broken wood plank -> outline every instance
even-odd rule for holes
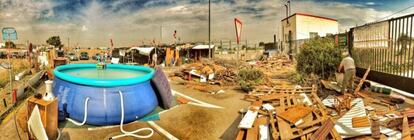
[[[257,118],[254,122],[254,123],[252,127],[253,128],[247,129],[247,131],[246,140],[257,140],[259,137],[259,121]]]
[[[263,102],[264,101],[259,101],[261,100],[257,101],[256,101],[251,104],[251,106],[260,108],[262,106]]]
[[[282,140],[286,140],[290,139],[291,136],[292,138],[292,134],[290,126],[288,122],[281,118],[277,116],[276,117],[276,118],[280,134],[279,135]],[[277,113],[285,111],[285,106],[284,99],[280,100],[280,106],[278,106],[276,107],[276,111]]]
[[[236,139],[237,140],[244,140],[244,138],[246,134],[246,130],[244,129],[240,129],[237,134]]]
[[[304,117],[311,113],[313,111],[308,107],[300,105],[296,105],[298,106],[294,106],[290,108],[289,108],[285,111],[277,114],[278,116],[288,121],[293,124],[294,124]]]
[[[335,140],[342,140],[342,139],[341,135],[337,132],[335,128],[333,128],[330,132],[331,137]]]
[[[288,138],[289,139],[294,139],[300,137],[304,135],[306,135],[315,131],[319,129],[321,127],[319,126],[314,126],[309,128],[308,128],[300,133],[301,134],[295,134]]]
[[[278,133],[277,129],[275,125],[275,121],[276,122],[273,115],[273,111],[272,110],[268,110],[268,114],[269,114],[270,121],[272,132],[272,138],[275,140],[277,140],[279,136]]]
[[[259,128],[259,139],[263,140],[270,139],[269,126],[269,121],[267,117],[261,117],[257,119],[257,124]]]
[[[312,140],[321,140],[326,139],[326,138],[330,133],[332,129],[336,129],[334,128],[335,124],[332,120],[331,118],[328,118],[322,125],[310,138]]]
[[[179,103],[182,104],[188,104],[186,103],[191,102],[187,99],[182,97],[178,97],[176,98]]]
[[[255,121],[258,114],[258,112],[257,111],[253,111],[249,109],[246,114],[245,114],[238,127],[238,128],[243,129],[247,129],[252,128],[254,121]]]
[[[352,126],[353,128],[368,127],[370,126],[370,121],[368,117],[366,116],[362,117],[353,117],[352,120]]]
[[[357,94],[360,90],[363,85],[363,84],[365,81],[371,69],[370,66],[369,66],[364,75],[357,86],[354,92],[354,95],[358,95]]]
[[[412,140],[411,135],[410,129],[409,127],[407,115],[404,115],[402,127],[403,127],[402,130],[402,140]]]

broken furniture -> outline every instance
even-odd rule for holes
[[[46,131],[46,133],[49,139],[55,139],[57,138],[58,120],[58,106],[57,98],[51,101],[46,101],[42,99],[38,99],[34,97],[30,97],[28,100],[27,111],[28,109],[28,116],[30,116],[32,112],[36,105],[37,105],[40,112],[41,120],[44,127]]]

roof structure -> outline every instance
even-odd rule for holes
[[[289,18],[297,15],[300,16],[304,16],[318,18],[326,20],[337,21],[336,19],[325,17],[314,15],[303,13],[296,13],[286,18],[282,19],[282,21],[283,21]]]
[[[214,48],[214,45],[210,45],[210,46],[209,48],[209,45],[196,45],[196,46],[191,49],[209,49],[210,48],[210,49]]]

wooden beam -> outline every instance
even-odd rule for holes
[[[259,137],[259,121],[257,118],[254,122],[253,127],[249,129],[247,129],[247,131],[246,140],[257,140]]]
[[[410,127],[409,129],[408,119],[407,115],[404,115],[402,127],[402,140],[412,140],[411,136]]]
[[[328,118],[316,132],[312,135],[310,139],[313,140],[321,140],[326,138],[329,133],[330,135],[331,130],[334,129],[335,124],[332,120],[331,118]]]
[[[274,140],[278,140],[279,138],[279,134],[275,125],[275,121],[276,122],[273,115],[273,111],[269,110],[268,109],[268,113],[269,115],[270,121],[272,132],[272,136]]]
[[[360,90],[362,87],[362,86],[366,79],[371,69],[370,68],[369,66],[365,73],[363,77],[360,81],[354,92],[354,95],[358,95],[357,94]]]
[[[246,130],[244,129],[240,129],[237,135],[236,140],[244,140],[245,134],[246,134]]]

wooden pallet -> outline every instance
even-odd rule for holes
[[[280,134],[280,138],[283,140],[299,138],[306,139],[311,135],[307,135],[315,131],[322,126],[322,122],[326,120],[326,114],[324,106],[319,98],[316,94],[316,85],[311,88],[307,88],[306,91],[302,90],[293,89],[293,94],[279,99],[280,105],[275,107],[277,113],[285,112],[289,108],[298,105],[303,105],[303,102],[300,102],[296,99],[294,94],[301,93],[305,93],[310,99],[313,105],[311,106],[312,112],[308,115],[306,117],[302,118],[304,123],[297,125],[293,124],[278,116],[277,118],[278,126]],[[290,92],[292,90],[284,90]]]
[[[258,101],[263,104],[269,104],[273,106],[275,110],[258,110],[258,114],[268,117],[272,136],[273,139],[281,139],[283,140],[299,138],[302,139],[308,139],[313,135],[311,134],[320,128],[327,117],[326,108],[320,99],[317,95],[317,88],[315,85],[311,87],[295,88],[280,88],[276,87],[272,88],[259,88],[254,90],[244,97],[245,100],[252,101],[252,105],[258,103]],[[282,117],[273,114],[274,111],[278,114],[285,112],[290,108],[295,106],[303,106],[310,109],[311,112],[294,119],[296,121],[299,117],[303,123],[299,123],[295,125],[294,123],[288,121]],[[246,135],[246,131],[241,130],[238,135],[240,139],[240,137]],[[309,100],[308,102],[304,102],[305,99]],[[333,133],[337,136],[340,136],[336,133]],[[253,139],[257,137],[250,136]],[[246,138],[246,136],[241,138]]]

